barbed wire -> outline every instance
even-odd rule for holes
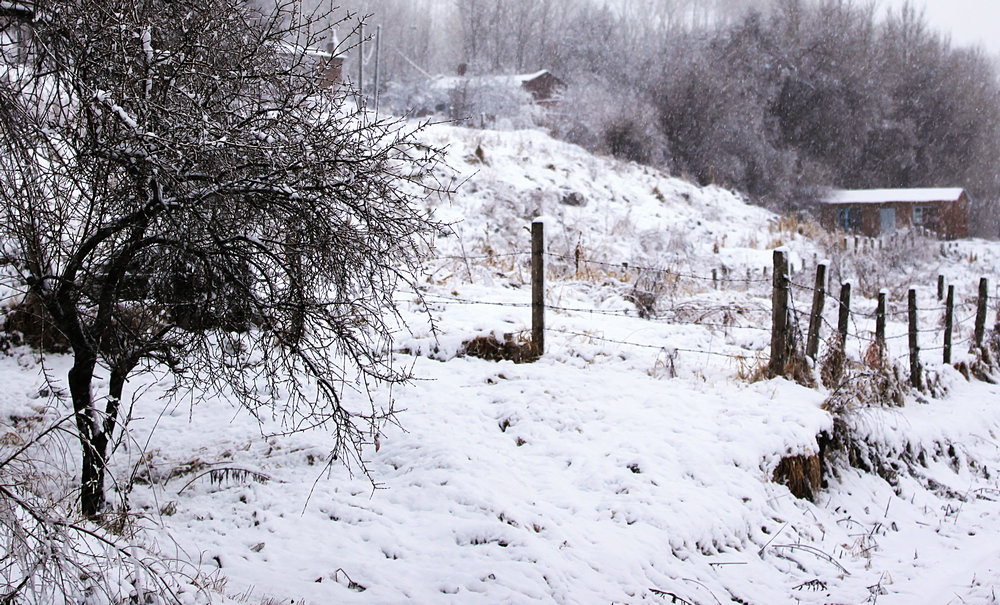
[[[697,326],[705,329],[770,331],[771,327],[765,327],[699,320],[683,321],[678,319],[678,312],[703,313],[747,312],[746,308],[700,306],[689,304],[679,309],[657,312],[643,312],[637,302],[635,309],[602,309],[547,304],[546,309],[554,312],[612,317],[636,318],[678,326]],[[624,261],[619,263],[587,259],[579,255],[569,255],[545,252],[545,257],[575,265],[579,271],[580,266],[597,266],[609,269],[650,273],[714,284],[738,284],[749,288],[751,284],[772,284],[771,278],[744,277],[733,278],[723,266],[721,274],[701,275],[685,271]],[[799,311],[795,306],[794,290],[816,293],[821,290],[825,303],[831,299],[838,314],[843,307],[838,295],[826,288],[821,289],[796,281],[789,276],[789,310],[792,320],[791,328],[801,333],[801,319],[811,317],[811,312]],[[745,359],[746,355],[733,355],[709,351],[648,344],[613,339],[588,333],[548,328],[553,332],[627,346]],[[874,343],[878,340],[873,330],[861,329],[861,322],[877,319],[877,310],[867,312],[851,309],[847,304],[847,314],[852,329],[847,330],[846,337],[865,343]],[[433,304],[478,305],[520,308],[530,308],[531,303],[485,301],[439,295],[429,295],[428,302]],[[492,253],[475,256],[441,256],[435,258],[449,260],[483,260],[530,256],[530,252]],[[885,309],[884,316],[894,322],[908,323],[910,310],[906,308]],[[927,315],[948,312],[948,306],[939,304],[916,308],[917,316],[927,322]],[[978,316],[978,309],[975,313],[953,320],[952,328],[961,334],[963,327]],[[631,294],[652,297],[659,297],[663,292],[639,287],[636,279]],[[830,314],[824,313],[820,316],[821,324],[833,335],[840,333],[828,318]],[[944,330],[942,325],[915,329],[917,335],[936,334]],[[884,342],[906,339],[912,335],[911,330],[884,337]],[[920,347],[920,351],[939,351],[945,348],[944,344],[927,347]],[[970,342],[973,338],[967,337],[951,344],[952,348]],[[819,340],[829,347],[832,338],[819,336]],[[999,294],[987,296],[987,301],[1000,301]],[[752,312],[771,312],[768,308],[748,309]],[[960,303],[951,309],[966,306]],[[909,352],[899,357],[907,357]]]
[[[426,302],[434,304],[473,305],[508,307],[527,308],[531,307],[531,303],[505,302],[487,301],[459,298],[436,294],[426,294],[422,299]],[[431,297],[436,297],[441,300],[432,300]]]
[[[547,252],[544,256],[581,264],[586,264],[618,269],[643,271],[664,274],[682,278],[719,283],[737,283],[741,284],[754,283],[771,283],[771,279],[749,278],[734,278],[716,275],[699,275],[666,268],[654,267],[631,263],[627,261],[616,263],[590,260],[580,257],[561,255]]]
[[[512,252],[510,253],[491,253],[479,255],[433,255],[429,258],[432,260],[459,260],[463,261],[476,260],[486,260],[502,258],[508,258],[522,256],[530,256],[531,252]]]
[[[943,351],[947,346],[943,344],[941,345],[931,346],[927,347],[921,346],[917,347],[919,352],[938,351]],[[973,338],[967,338],[969,337],[951,343],[951,347],[952,349],[963,344],[973,341]],[[909,357],[909,352],[908,352],[896,358]]]
[[[654,345],[613,339],[592,334],[556,328],[546,328],[546,331],[575,336],[603,342],[636,347],[643,348],[660,350],[668,353],[673,352],[683,352],[697,354],[704,354],[734,359],[747,359],[748,355],[739,355],[729,354],[706,350],[689,349],[667,345]],[[754,353],[752,350],[747,353]]]
[[[722,329],[741,329],[763,331],[770,331],[770,328],[748,325],[731,324],[701,321],[679,321],[675,318],[665,314],[651,315],[643,317],[636,311],[632,311],[628,309],[610,310],[576,307],[565,307],[557,305],[545,305],[546,310],[570,313],[580,313],[603,316],[638,318],[660,323],[679,326],[693,326]],[[450,305],[476,305],[521,308],[530,308],[532,303],[503,302],[474,300],[435,294],[429,294],[424,296],[424,301],[431,304]],[[711,312],[729,308],[696,307],[695,310]]]
[[[609,310],[579,307],[566,307],[558,305],[546,305],[547,310],[568,313],[580,313],[601,316],[635,318],[677,326],[694,326],[706,328],[726,330],[754,330],[764,332],[771,331],[769,327],[701,321],[680,321],[674,316],[662,313],[643,316],[639,312],[628,309],[613,309]],[[503,302],[475,300],[436,294],[429,294],[424,297],[426,302],[433,304],[454,305],[475,305],[517,308],[531,308],[531,302]],[[846,336],[864,342],[875,342],[877,339],[872,331],[863,331],[858,328],[856,316],[871,317],[850,311],[849,316],[854,324],[854,330],[848,330]],[[735,310],[728,307],[691,306],[683,310],[708,312],[731,311]],[[812,314],[794,309],[794,299],[789,300],[796,330],[802,319]],[[839,333],[839,329],[823,314],[821,321],[831,333]],[[942,330],[938,327],[916,329],[916,334],[935,334]],[[910,331],[902,333],[886,336],[885,341],[896,340],[909,337]],[[955,322],[953,329],[976,318],[975,314]],[[821,336],[819,340],[825,344],[830,344],[830,339]],[[754,311],[764,312],[768,309],[755,309]]]

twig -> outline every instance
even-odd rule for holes
[[[850,576],[850,572],[845,568],[831,556],[823,551],[811,546],[802,544],[784,544],[780,545],[774,545],[774,548],[800,549],[810,553],[833,564],[844,574]]]
[[[770,544],[781,534],[783,530],[787,527],[788,523],[786,522],[779,530],[779,531],[775,533],[767,543],[758,550],[758,556],[762,556],[765,551]]]
[[[266,483],[272,480],[271,477],[258,471],[236,467],[217,467],[202,472],[195,476],[178,491],[178,495],[199,479],[207,475],[211,477],[213,483],[217,482],[221,483],[226,479],[231,477],[237,480],[247,477],[258,483]]]
[[[671,599],[671,603],[680,603],[683,605],[695,605],[695,604],[681,597],[674,593],[669,591],[665,591],[654,588],[649,588],[650,592],[657,596],[665,597],[669,596]]]
[[[706,585],[701,582],[697,580],[685,578],[684,577],[683,581],[696,584],[700,586],[709,592],[709,593],[718,605],[722,605],[722,604],[710,589]]]

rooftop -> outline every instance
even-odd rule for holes
[[[966,191],[962,188],[907,188],[905,189],[875,189],[843,190],[833,189],[826,192],[818,201],[822,203],[833,204],[907,202],[911,203],[930,202],[949,202],[958,201]]]

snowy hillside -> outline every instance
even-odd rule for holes
[[[134,439],[119,446],[113,472],[148,540],[169,558],[201,566],[193,583],[237,603],[900,603],[993,602],[1000,579],[1000,443],[1000,386],[969,379],[941,361],[940,304],[934,290],[938,273],[958,288],[956,360],[966,359],[979,275],[1000,279],[1000,246],[978,240],[943,245],[920,239],[878,252],[857,252],[810,224],[781,219],[721,188],[701,188],[641,166],[598,157],[535,132],[502,133],[435,126],[426,135],[431,143],[448,146],[450,171],[440,178],[462,185],[454,196],[429,202],[437,218],[450,224],[452,233],[436,238],[419,293],[400,291],[405,316],[395,345],[396,363],[413,369],[414,383],[376,394],[394,399],[400,425],[387,424],[366,455],[372,480],[327,460],[327,434],[316,432],[277,437],[284,427],[249,417],[226,403],[163,399],[167,386],[142,377],[129,386],[143,398],[133,422]],[[890,292],[889,356],[906,365],[904,290],[918,285],[924,365],[936,384],[934,395],[907,390],[904,407],[854,407],[836,420],[849,424],[858,462],[883,465],[866,473],[833,456],[815,503],[795,496],[773,476],[782,459],[819,453],[818,435],[834,433],[835,417],[823,407],[832,392],[782,379],[751,380],[769,355],[772,251],[786,246],[794,270],[793,307],[804,330],[816,261],[829,258],[833,280],[852,279],[856,292],[847,355],[860,361],[874,331],[874,293]],[[547,243],[546,354],[534,363],[493,362],[463,354],[463,343],[488,335],[517,342],[530,334],[529,230],[536,217],[545,222]],[[62,416],[68,403],[41,397],[42,369],[61,381],[69,361],[55,356],[42,364],[28,351],[0,359],[6,386],[0,398],[2,432],[15,431],[36,415]],[[836,325],[836,308],[828,302],[823,337]],[[75,444],[68,441],[66,468],[74,474]],[[202,602],[208,593],[188,591],[181,600]]]

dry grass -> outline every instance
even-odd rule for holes
[[[752,358],[745,355],[734,357],[736,365],[736,373],[739,380],[749,383],[753,383],[767,378],[767,374],[769,365],[769,358],[765,352],[757,352]]]
[[[494,335],[476,337],[464,342],[459,355],[467,355],[491,361],[499,361],[508,360],[517,363],[529,363],[535,361],[540,357],[533,342],[521,336],[515,340],[513,334],[506,334],[504,342],[500,342]]]
[[[798,498],[814,501],[818,495],[822,485],[822,473],[820,457],[817,453],[809,456],[801,455],[791,456],[783,458],[775,469],[772,475],[773,481],[787,486],[793,495]]]
[[[678,376],[676,368],[677,354],[677,350],[663,350],[658,355],[653,367],[647,373],[650,377],[657,378],[675,378]]]
[[[822,384],[829,389],[835,389],[840,385],[843,379],[847,368],[848,360],[845,350],[845,345],[843,337],[839,333],[833,335],[827,347],[820,360],[820,375]]]
[[[14,346],[25,344],[30,346],[36,350],[44,352],[63,353],[69,350],[68,339],[55,327],[48,314],[37,297],[29,293],[18,303],[7,310],[3,328],[2,340]]]

